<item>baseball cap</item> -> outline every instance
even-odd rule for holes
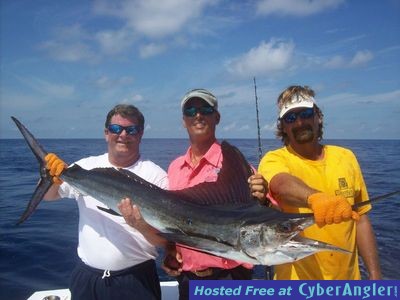
[[[195,98],[200,98],[205,101],[212,107],[217,110],[218,108],[218,102],[216,97],[210,92],[204,89],[193,89],[184,95],[181,102],[181,108],[183,109],[185,105],[190,99]]]
[[[281,118],[289,111],[296,108],[312,108],[316,103],[313,97],[306,95],[299,94],[295,94],[288,102],[284,103],[280,109],[279,117]]]

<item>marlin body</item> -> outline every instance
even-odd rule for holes
[[[261,205],[250,195],[247,180],[253,171],[239,150],[226,142],[222,142],[223,163],[216,182],[207,182],[179,191],[169,191],[161,189],[125,169],[105,168],[86,170],[77,165],[68,168],[60,175],[61,179],[75,188],[81,193],[92,196],[102,202],[112,210],[118,211],[117,205],[123,197],[130,197],[139,208],[144,219],[161,233],[167,240],[217,256],[258,265],[276,265],[295,261],[321,251],[347,251],[329,244],[299,236],[300,232],[314,223],[312,214],[289,214]],[[25,221],[33,212],[52,184],[52,178],[45,167],[46,163],[44,158],[47,153],[28,130],[16,118],[12,118],[40,163],[41,179],[26,209],[18,223]]]

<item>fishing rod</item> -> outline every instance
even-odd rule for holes
[[[256,114],[257,132],[258,144],[259,164],[263,156],[262,155],[261,137],[260,130],[259,114],[258,103],[258,99],[257,92],[256,79],[257,78],[253,77],[254,87],[255,98]],[[265,273],[264,275],[266,280],[273,280],[274,272],[273,267],[271,266],[265,266]]]
[[[257,131],[258,135],[257,134],[258,140],[258,146],[259,158],[259,162],[261,161],[262,155],[261,138],[260,131],[259,114],[258,103],[257,88],[256,83],[256,79],[257,78],[253,77],[254,87],[255,96],[256,112]]]
[[[395,191],[382,195],[371,198],[368,200],[367,200],[353,204],[352,207],[353,211],[355,209],[371,203],[374,202],[385,199],[386,198],[390,197],[399,193],[400,193],[400,190],[396,190],[398,191]]]

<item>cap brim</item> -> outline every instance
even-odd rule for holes
[[[201,89],[197,89],[191,91],[185,95],[181,102],[181,108],[183,109],[187,102],[192,99],[194,98],[198,98],[203,100],[211,106],[216,109],[217,109],[218,103],[216,97],[209,92],[205,90]]]
[[[194,98],[198,98],[208,103],[210,106],[215,107],[214,103],[211,101],[200,96],[191,96],[189,97],[184,99],[181,103],[181,107],[184,108],[184,107],[188,101],[189,101]]]

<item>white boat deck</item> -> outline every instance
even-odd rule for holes
[[[57,290],[38,291],[31,295],[27,300],[70,300],[71,298],[69,289],[59,289]],[[179,298],[178,285],[178,281],[162,281],[161,284],[162,296],[162,300],[176,300]]]

